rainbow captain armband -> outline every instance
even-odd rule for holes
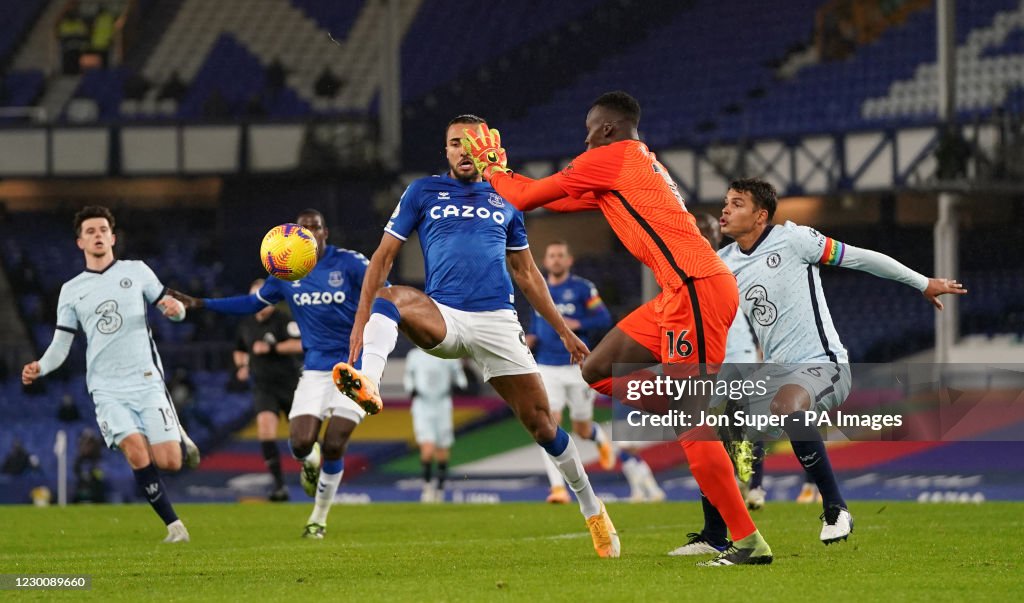
[[[603,305],[603,299],[599,296],[594,296],[587,300],[585,305],[587,310],[592,310],[599,307]]]
[[[845,251],[845,245],[841,242],[833,239],[829,237],[825,237],[825,244],[823,252],[818,261],[819,264],[837,266],[841,265]]]

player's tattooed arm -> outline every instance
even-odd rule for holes
[[[579,363],[590,353],[589,349],[570,328],[555,306],[544,278],[537,267],[529,249],[507,252],[508,263],[511,275],[530,303],[543,319],[555,328],[571,357],[572,363]]]

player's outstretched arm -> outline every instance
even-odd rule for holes
[[[558,175],[536,180],[512,172],[507,165],[508,161],[506,151],[501,145],[500,134],[497,129],[490,129],[487,124],[480,124],[477,129],[464,129],[465,137],[459,142],[469,154],[481,175],[494,187],[497,192],[519,210],[526,211],[544,206],[555,211],[566,212],[585,211],[597,209],[597,200],[591,194],[589,199],[575,198],[567,193]]]
[[[373,254],[367,267],[363,280],[358,309],[355,315],[349,343],[350,356],[347,362],[352,363],[357,361],[360,357],[363,340],[363,330],[370,317],[371,309],[378,290],[385,285],[387,277],[404,242],[391,234],[385,233],[377,249]]]
[[[827,239],[826,247],[820,262],[864,271],[879,277],[903,283],[921,291],[924,297],[938,309],[942,310],[944,306],[938,298],[942,295],[949,294],[962,295],[967,293],[966,289],[954,279],[936,278],[929,278],[913,270],[891,257],[875,251],[842,244],[831,239]]]
[[[555,306],[544,278],[535,263],[529,249],[510,251],[507,255],[511,275],[530,303],[541,316],[546,321],[555,328],[566,348],[569,352],[573,363],[581,363],[590,352],[586,345],[573,333]]]
[[[558,202],[562,203],[556,208],[560,211],[574,211],[572,203],[565,200],[568,196],[565,190],[560,186],[558,174],[537,180],[531,180],[505,173],[492,176],[490,183],[497,193],[521,211],[527,211]],[[580,209],[592,209],[588,206],[581,206]]]
[[[196,310],[204,307],[202,299],[193,297],[176,290],[168,288],[165,294],[177,300],[183,304],[187,310]]]
[[[236,315],[244,315],[253,314],[280,299],[264,299],[257,293],[246,295],[222,298],[196,298],[172,289],[167,288],[167,295],[181,302],[186,309],[193,310],[203,308],[220,313]]]

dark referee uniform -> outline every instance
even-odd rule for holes
[[[276,412],[282,411],[288,416],[301,371],[301,354],[279,354],[273,351],[274,344],[290,339],[297,339],[299,335],[298,328],[292,320],[280,311],[275,311],[266,321],[260,322],[253,316],[245,317],[239,327],[236,350],[249,354],[249,370],[254,386],[254,405],[257,413],[265,411]],[[253,344],[258,341],[264,341],[272,347],[268,354],[253,354]]]

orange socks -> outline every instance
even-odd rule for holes
[[[690,469],[701,490],[722,516],[729,529],[733,541],[741,540],[756,531],[756,527],[748,511],[735,479],[733,466],[723,444],[717,439],[712,439],[714,435],[707,426],[692,430],[679,440],[688,460]],[[699,441],[693,438],[705,438],[709,441]]]

